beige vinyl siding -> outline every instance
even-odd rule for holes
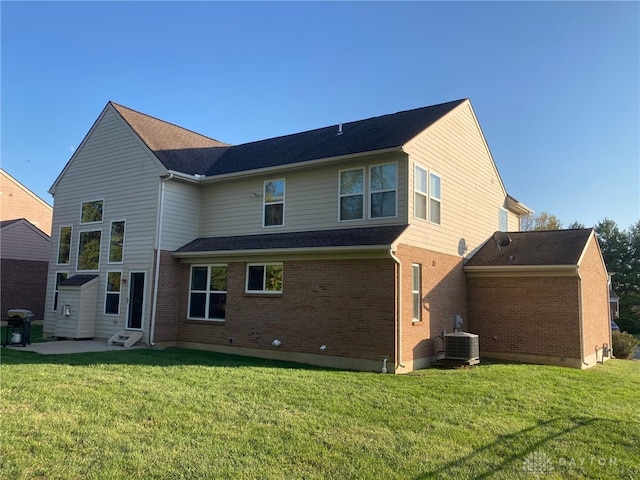
[[[79,233],[83,231],[102,230],[100,262],[98,293],[96,311],[95,336],[102,338],[109,337],[119,329],[124,328],[127,292],[121,294],[120,317],[104,316],[106,271],[116,269],[121,270],[124,278],[128,278],[128,272],[132,270],[151,272],[153,267],[160,176],[166,171],[109,105],[108,105],[55,184],[53,222],[45,317],[45,332],[53,332],[56,318],[53,308],[55,277],[57,271],[68,271],[71,278],[76,272]],[[125,221],[125,245],[123,263],[115,265],[107,263],[111,221]],[[58,243],[61,226],[73,226],[69,266],[56,266]],[[86,225],[80,223],[81,203],[92,200],[103,200],[103,222]],[[145,325],[148,321],[152,282],[148,272],[145,292],[146,298]]]
[[[48,261],[49,257],[50,241],[47,237],[22,221],[18,221],[3,228],[0,233],[0,239],[1,245],[0,254],[3,259],[7,259],[37,261]]]
[[[215,236],[228,236],[357,227],[406,223],[406,156],[402,154],[395,155],[371,156],[324,166],[314,166],[309,168],[278,172],[270,175],[256,176],[217,183],[206,184],[203,188],[202,195],[200,237]],[[342,222],[338,221],[338,195],[339,171],[352,168],[365,167],[365,198],[368,192],[369,166],[395,162],[398,166],[398,216],[368,220],[367,208],[370,203],[365,199],[365,220]],[[252,196],[257,192],[262,193],[265,180],[285,179],[285,203],[284,226],[263,228],[263,196]]]
[[[172,180],[164,182],[164,191],[161,249],[171,251],[175,250],[199,237],[200,211],[200,188],[196,185]]]
[[[405,236],[407,244],[426,247],[435,251],[453,255],[469,254],[483,243],[499,226],[499,208],[504,206],[506,193],[469,103],[465,102],[437,122],[407,145],[406,150],[410,155],[409,205],[411,227]],[[414,167],[415,163],[441,176],[441,225],[435,225],[413,217]],[[509,211],[509,226],[516,228],[517,221]]]

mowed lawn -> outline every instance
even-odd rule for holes
[[[480,479],[635,479],[640,478],[640,361],[613,360],[585,371],[556,367],[486,362],[470,368],[446,369],[432,368],[401,376],[322,369],[293,364],[189,350],[136,350],[66,355],[40,355],[15,349],[1,349],[1,479],[189,479],[212,478],[247,479]]]

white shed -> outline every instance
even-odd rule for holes
[[[58,287],[58,298],[57,319],[54,334],[57,337],[72,338],[77,339],[94,337],[98,283],[99,275],[75,275],[60,283]]]

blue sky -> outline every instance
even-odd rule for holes
[[[162,2],[2,2],[1,7],[1,167],[49,203],[54,203],[47,191],[109,100],[229,143],[237,144],[463,98],[470,98],[508,193],[539,213],[545,211],[556,215],[566,227],[575,220],[589,227],[608,217],[625,230],[640,219],[640,3],[636,2]]]

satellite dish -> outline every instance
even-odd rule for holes
[[[509,237],[507,233],[500,231],[496,231],[493,235],[493,239],[494,241],[498,247],[504,247],[508,246],[511,242],[511,238]]]

